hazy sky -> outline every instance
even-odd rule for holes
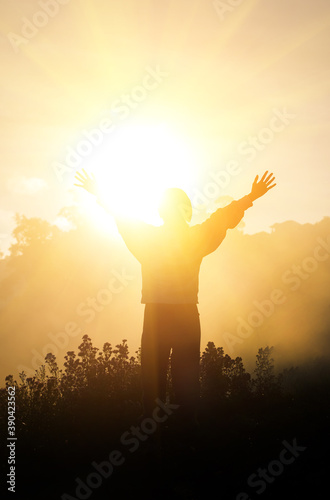
[[[72,187],[74,167],[67,168],[60,179],[53,165],[67,165],[68,150],[76,152],[91,131],[103,125],[112,126],[114,131],[104,133],[102,143],[93,146],[76,168],[98,166],[98,162],[106,164],[116,137],[130,128],[151,130],[163,125],[177,143],[183,143],[186,157],[171,168],[171,178],[187,190],[195,204],[201,199],[211,204],[216,196],[227,195],[237,198],[246,194],[255,175],[267,169],[275,171],[278,186],[245,217],[248,232],[266,230],[274,223],[289,220],[315,222],[330,214],[329,190],[330,128],[329,114],[330,104],[330,1],[323,0],[251,0],[218,2],[206,0],[51,0],[2,0],[0,9],[1,105],[1,162],[0,249],[8,248],[15,212],[55,221],[60,207],[80,201]],[[163,148],[157,148],[151,138],[153,176],[162,178],[166,169],[163,159],[172,164],[171,156],[164,156],[173,143],[165,138]],[[132,164],[116,168],[127,169],[126,182],[138,185],[138,176],[144,160],[131,153]],[[108,167],[115,172],[117,153]],[[130,152],[130,135],[122,148]],[[149,142],[140,135],[142,147]],[[221,191],[214,177],[224,184]]]

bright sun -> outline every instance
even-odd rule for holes
[[[115,132],[101,148],[93,154],[92,162],[87,166],[87,170],[94,173],[98,182],[102,195],[115,214],[125,215],[137,218],[158,225],[161,221],[158,215],[157,208],[162,192],[169,187],[178,187],[186,191],[189,197],[192,186],[196,185],[196,156],[190,144],[178,135],[174,134],[166,125],[150,125],[127,125]]]

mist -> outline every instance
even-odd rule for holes
[[[73,210],[67,209],[74,223],[75,229],[65,232],[41,219],[18,217],[13,235],[17,242],[12,245],[9,255],[0,261],[0,310],[2,351],[1,374],[2,379],[10,373],[16,376],[23,370],[30,376],[43,363],[46,352],[53,352],[61,365],[67,351],[74,350],[81,341],[82,336],[87,333],[97,347],[101,348],[106,341],[116,345],[126,338],[132,355],[139,348],[144,307],[141,303],[141,284],[140,267],[118,236],[106,234],[78,216]],[[330,319],[329,296],[330,270],[330,217],[315,224],[301,224],[291,221],[273,225],[271,233],[244,234],[244,227],[228,231],[227,237],[217,250],[203,260],[200,273],[199,305],[202,329],[201,352],[209,340],[233,357],[241,356],[248,370],[252,370],[259,347],[274,346],[275,366],[277,370],[321,357],[330,358]]]

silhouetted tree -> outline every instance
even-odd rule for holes
[[[250,381],[251,377],[249,373],[247,373],[244,367],[243,362],[241,357],[237,357],[233,360],[227,353],[224,358],[223,369],[223,375],[227,378],[228,382],[228,395],[235,398],[239,398],[248,396],[250,392]]]
[[[17,214],[15,216],[16,227],[13,229],[12,235],[16,241],[10,246],[10,252],[12,256],[22,255],[29,247],[33,247],[37,244],[40,249],[56,235],[59,233],[59,229],[45,220],[40,218],[29,218],[23,215]]]
[[[271,357],[274,349],[274,347],[267,346],[264,348],[259,348],[258,353],[256,356],[256,367],[254,371],[255,377],[253,380],[253,385],[255,392],[257,396],[268,396],[272,395],[279,390],[279,385],[275,375],[274,368],[274,359]]]
[[[226,396],[229,389],[229,382],[228,377],[225,376],[223,372],[224,364],[224,351],[222,347],[216,348],[214,342],[208,342],[206,348],[201,357],[200,368],[201,396],[207,400],[215,402],[222,399]]]

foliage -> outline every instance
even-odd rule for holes
[[[228,354],[224,355],[224,351],[222,347],[216,348],[214,342],[208,342],[207,346],[201,357],[201,393],[202,397],[210,401],[220,400],[229,397],[237,397],[250,392],[250,374],[246,373],[245,369],[243,365],[242,358],[238,357],[232,359]]]
[[[129,350],[126,339],[113,348],[107,341],[101,351],[93,345],[89,335],[84,335],[76,353],[69,350],[65,356],[63,365],[61,369],[54,354],[48,353],[45,358],[45,364],[38,369],[33,377],[27,377],[24,372],[19,374],[19,383],[10,375],[6,377],[6,386],[15,385],[18,410],[17,426],[21,429],[28,428],[30,432],[34,429],[47,431],[61,415],[76,420],[83,412],[85,417],[97,407],[106,418],[116,418],[129,408],[137,414],[141,412],[140,353],[136,351],[136,356],[129,356]],[[227,399],[243,400],[254,392],[257,397],[264,397],[272,393],[275,381],[271,356],[272,348],[260,349],[257,356],[256,377],[252,382],[250,374],[246,372],[241,358],[232,359],[228,354],[225,355],[222,347],[216,347],[213,342],[209,342],[201,357],[200,370],[201,399],[208,405],[215,405]],[[168,374],[169,390],[168,397],[173,398],[170,370]],[[2,400],[7,396],[2,388]]]
[[[140,393],[140,365],[137,357],[129,357],[127,343],[125,339],[114,350],[109,343],[105,343],[101,352],[93,346],[90,338],[85,334],[78,348],[78,355],[73,351],[68,351],[65,358],[63,369],[59,368],[55,355],[49,352],[45,358],[45,364],[38,369],[33,377],[26,377],[25,372],[19,373],[19,383],[10,374],[6,378],[6,387],[16,385],[16,397],[17,415],[16,424],[19,432],[28,429],[30,433],[36,430],[47,433],[55,421],[63,417],[76,419],[82,411],[86,413],[92,409],[99,408],[108,415],[121,413],[122,409],[133,401],[139,407]],[[6,402],[6,391],[1,389],[1,401],[2,407]],[[111,407],[111,412],[105,409]]]
[[[266,394],[271,395],[279,389],[278,383],[275,376],[274,365],[274,360],[271,356],[273,352],[274,348],[268,346],[258,350],[256,365],[254,372],[256,376],[253,382],[254,389],[257,395],[261,396],[265,396]]]
[[[16,226],[13,231],[12,236],[16,241],[11,245],[10,250],[11,255],[14,256],[23,255],[33,243],[39,247],[43,247],[55,237],[59,232],[58,228],[39,218],[32,218],[28,219],[25,215],[16,214],[15,217]]]
[[[59,498],[63,491],[74,491],[74,477],[86,475],[92,470],[88,464],[102,462],[111,450],[123,449],[120,445],[120,437],[136,430],[136,424],[141,425],[140,353],[130,357],[126,339],[113,348],[107,341],[101,350],[94,346],[88,336],[84,335],[77,352],[68,351],[61,367],[53,353],[46,354],[44,363],[31,378],[20,372],[18,383],[11,374],[6,377],[6,386],[16,386],[16,434],[19,438],[21,457],[25,457],[23,472],[25,482],[34,476],[33,472],[36,462],[43,472],[43,487],[46,492],[32,498]],[[199,418],[200,426],[197,437],[199,455],[195,457],[205,474],[209,474],[210,464],[215,463],[220,471],[227,470],[222,479],[229,474],[227,487],[230,492],[239,468],[239,480],[244,481],[247,474],[278,454],[278,443],[288,436],[298,436],[298,442],[304,446],[315,436],[315,426],[306,426],[303,419],[317,423],[321,438],[328,427],[330,374],[329,364],[320,358],[305,366],[286,369],[277,376],[274,371],[273,348],[268,346],[259,349],[256,358],[256,367],[252,377],[246,371],[241,358],[232,358],[212,342],[208,342],[200,360],[200,377],[201,393]],[[148,451],[149,441],[140,443],[141,452],[127,460],[126,469],[120,468],[108,484],[113,494],[96,498],[123,498],[122,489],[125,469],[133,477],[145,469],[148,474],[150,466]],[[173,456],[182,439],[182,427],[176,428],[175,419],[170,418],[168,429],[162,427],[158,432],[165,432],[162,452],[168,468],[173,461]],[[3,387],[0,391],[1,414],[6,414],[7,392]],[[173,395],[169,370],[168,375],[170,402]],[[49,495],[49,484],[58,486]],[[112,491],[118,483],[118,496]]]
[[[210,341],[200,358],[200,384],[201,388],[199,462],[192,464],[188,459],[189,474],[195,477],[197,470],[203,481],[202,498],[212,497],[204,491],[210,471],[214,471],[216,488],[227,480],[230,496],[238,480],[245,482],[250,473],[279,455],[279,443],[297,436],[299,444],[306,446],[313,457],[313,485],[323,473],[327,447],[323,442],[329,427],[330,366],[328,360],[329,317],[328,292],[330,260],[319,265],[320,272],[315,272],[311,280],[302,280],[297,290],[281,308],[284,313],[272,315],[249,340],[251,351],[257,352],[255,371],[247,374],[241,358],[232,358]],[[113,347],[107,341],[100,350],[85,334],[77,351],[67,351],[63,364],[50,352],[45,358],[45,364],[30,377],[20,372],[18,381],[11,375],[6,376],[6,385],[16,386],[16,433],[19,437],[20,483],[25,489],[29,480],[33,482],[29,498],[59,498],[63,491],[73,491],[74,477],[81,476],[89,463],[109,457],[109,450],[117,449],[119,437],[139,420],[141,412],[140,353],[130,357],[126,340]],[[128,273],[137,275],[139,268],[130,270],[130,257],[123,259],[123,246],[98,232],[96,227],[79,221],[79,212],[70,206],[59,214],[70,222],[73,229],[64,232],[40,219],[17,217],[10,255],[0,261],[0,314],[2,334],[15,348],[15,356],[28,351],[28,347],[47,331],[59,332],[82,301],[105,286],[112,277],[111,269],[129,269]],[[205,262],[204,273],[214,279],[214,266],[221,269],[224,277],[218,284],[222,302],[221,324],[231,331],[233,306],[244,319],[251,313],[250,282],[259,302],[267,298],[271,290],[281,287],[284,293],[291,291],[289,284],[284,288],[283,273],[312,254],[317,241],[329,235],[330,217],[315,225],[303,225],[288,223],[277,225],[271,234],[245,235],[237,230],[231,234],[219,253]],[[259,348],[258,341],[265,334],[279,346],[284,336],[293,355],[304,345],[304,365],[285,369],[278,376],[275,372],[272,347]],[[150,463],[141,461],[140,451],[147,450],[141,444],[129,470],[130,484],[135,491],[125,496],[122,490],[125,481],[118,480],[118,495],[109,494],[99,498],[132,498],[138,496],[137,485],[143,487],[150,478]],[[184,477],[173,457],[173,451],[181,442],[181,435],[176,434],[169,418],[164,441],[168,446],[165,472],[173,462],[176,476]],[[98,335],[109,333],[109,313],[105,310],[98,324]],[[0,392],[1,415],[7,414],[7,391],[3,388]],[[299,309],[299,335],[288,335],[294,332],[290,320]],[[138,279],[131,283],[132,293],[140,293]],[[122,469],[118,467],[108,485],[112,488],[118,474],[129,462]],[[170,370],[168,376],[170,401],[173,395]],[[3,362],[3,374],[9,365],[10,355]],[[318,449],[314,446],[316,432],[321,443]],[[145,482],[141,477],[143,468],[149,476]],[[42,484],[45,491],[36,492],[36,484]],[[154,474],[157,488],[160,478]],[[4,428],[7,419],[1,418]],[[243,249],[244,259],[238,250]]]

